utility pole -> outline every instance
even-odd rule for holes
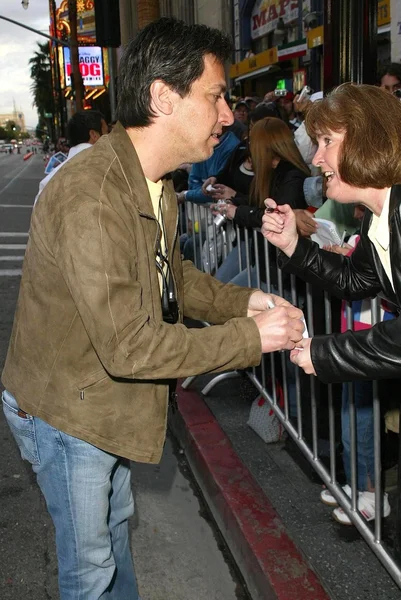
[[[70,29],[70,57],[72,78],[74,82],[76,111],[82,110],[83,104],[83,84],[81,74],[79,68],[78,39],[77,41],[77,13],[76,0],[68,0],[68,10]]]
[[[139,30],[143,28],[160,17],[160,8],[158,0],[138,0],[137,5],[138,26]]]
[[[59,116],[59,126],[61,135],[65,135],[65,122],[64,101],[60,83],[60,73],[59,50],[59,43],[55,42],[52,46],[53,51],[54,77],[55,101],[56,107],[55,111]],[[49,8],[51,19],[53,23],[53,30],[54,36],[57,40],[57,27],[56,4],[55,0],[49,0]]]

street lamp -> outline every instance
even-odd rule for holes
[[[27,10],[29,5],[29,0],[22,0],[22,2],[21,3],[24,10]]]

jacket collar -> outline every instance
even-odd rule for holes
[[[391,225],[391,219],[393,216],[395,211],[399,208],[401,200],[401,185],[394,185],[391,189],[389,205],[389,221]]]
[[[389,247],[390,234],[389,231],[389,208],[391,192],[391,187],[388,191],[386,198],[384,202],[381,214],[378,217],[374,215],[372,216],[371,225],[368,234],[369,237],[374,244],[375,240],[381,247],[383,250],[387,251]]]
[[[396,290],[399,289],[401,278],[401,267],[398,262],[398,256],[400,251],[399,234],[401,230],[401,215],[400,211],[401,199],[401,185],[394,185],[391,189],[389,204],[388,224],[390,240],[390,255],[393,281]],[[375,266],[375,270],[381,283],[382,288],[386,297],[392,302],[401,305],[401,298],[398,293],[395,294],[387,275],[385,273],[375,249],[369,238],[368,234],[373,216],[372,212],[366,208],[363,219],[361,229],[371,245],[371,253]]]
[[[107,138],[120,165],[127,185],[130,191],[130,197],[139,212],[144,216],[155,219],[152,202],[150,196],[144,173],[134,146],[125,129],[118,121],[112,131],[108,136],[103,136],[97,143],[101,143],[102,139]],[[163,202],[163,207],[164,211],[163,215],[169,238],[170,247],[172,247],[172,239],[175,234],[177,226],[178,210],[176,197],[170,175],[166,174],[162,181],[164,187]]]
[[[115,155],[121,166],[122,171],[129,189],[132,200],[139,211],[149,216],[153,216],[153,209],[144,173],[135,149],[125,129],[118,121],[112,131],[107,137]]]

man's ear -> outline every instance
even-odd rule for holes
[[[96,142],[100,137],[100,133],[93,129],[90,129],[89,134],[89,138],[88,143],[92,144],[92,145],[96,143]]]
[[[172,114],[174,106],[176,93],[162,80],[155,80],[151,85],[150,89],[151,105],[151,109],[154,114],[159,115],[168,115]]]

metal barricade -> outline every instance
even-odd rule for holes
[[[318,474],[372,550],[387,569],[399,587],[401,587],[401,566],[383,542],[381,521],[383,498],[381,456],[381,416],[377,382],[373,382],[374,469],[375,477],[375,513],[374,528],[370,526],[357,509],[358,490],[357,485],[357,439],[356,412],[353,383],[348,383],[350,433],[351,498],[346,495],[337,480],[336,469],[336,451],[335,404],[332,385],[327,385],[329,446],[330,458],[329,469],[319,457],[318,446],[319,433],[318,420],[318,407],[316,389],[317,381],[314,376],[309,376],[309,393],[306,398],[301,391],[301,376],[300,369],[291,367],[287,352],[281,352],[277,362],[277,352],[264,355],[259,369],[253,368],[245,372],[255,387],[266,400],[289,435]],[[285,281],[275,259],[276,251],[255,229],[251,236],[247,230],[243,232],[246,248],[246,264],[242,264],[240,248],[240,231],[237,226],[236,232],[239,272],[246,268],[248,284],[285,297],[295,305],[304,304],[304,311],[310,337],[314,335],[313,289],[309,284],[303,284],[293,276],[287,276]],[[195,206],[186,213],[194,215],[199,224],[198,250],[194,251],[196,265],[201,269],[216,274],[218,262],[223,260],[233,248],[233,230],[229,227],[225,234],[225,253],[221,252],[216,263],[211,260],[211,250],[218,256],[217,230],[210,218],[209,206]],[[333,319],[330,295],[325,291],[321,309],[324,316],[324,329],[318,333],[332,333],[332,323]],[[303,428],[305,403],[309,403],[312,438],[309,444],[306,440]],[[235,371],[215,376],[202,391],[206,396],[219,381],[238,375]],[[291,408],[288,385],[288,369],[293,371],[295,390],[295,403]],[[281,376],[280,383],[284,393],[284,408],[278,406],[277,375],[278,365]],[[371,300],[372,326],[379,320],[379,304],[377,300]],[[353,327],[351,303],[346,308],[348,329]],[[259,261],[261,243],[263,247],[264,267]],[[182,387],[188,387],[196,377],[186,379]],[[271,391],[267,388],[267,380],[273,383]],[[291,415],[291,410],[296,413],[296,425]],[[401,532],[401,525],[397,525],[397,531]],[[205,268],[206,263],[214,268]],[[303,297],[299,298],[300,289]]]

